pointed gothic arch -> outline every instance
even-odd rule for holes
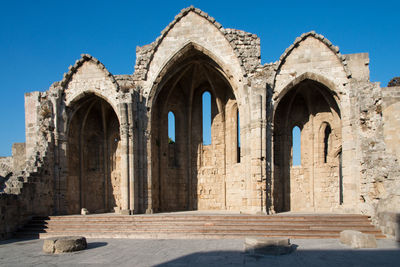
[[[108,102],[94,94],[87,94],[86,96],[74,102],[70,107],[67,131],[67,142],[66,157],[68,174],[66,178],[66,205],[65,209],[68,214],[78,214],[82,208],[86,208],[92,213],[112,211],[121,209],[121,151],[120,123],[117,115],[114,109]]]
[[[233,89],[220,65],[195,45],[191,44],[179,53],[168,63],[160,74],[159,79],[151,94],[151,134],[152,188],[153,210],[158,211],[168,211],[202,209],[226,209],[226,195],[220,192],[225,192],[226,178],[224,172],[227,162],[227,152],[233,144],[227,143],[226,138],[232,132],[226,130],[227,121],[233,113],[228,110],[236,100]],[[165,141],[167,126],[166,122],[161,119],[171,110],[175,112],[176,126],[176,139],[180,141],[174,144],[174,152],[178,160],[172,168],[167,162],[168,148]],[[203,145],[202,136],[202,96],[204,92],[209,92],[211,96],[211,121],[212,143],[207,146]],[[166,170],[164,166],[169,166]],[[237,116],[235,112],[235,121]]]
[[[323,160],[325,127],[321,137],[321,123],[329,123],[331,129],[329,147],[341,147],[341,117],[339,107],[336,103],[335,96],[331,88],[318,81],[304,78],[292,83],[292,87],[285,89],[279,97],[273,113],[274,127],[274,168],[273,187],[274,207],[276,211],[325,211],[334,209],[340,204],[339,195],[339,176],[340,166],[338,157],[330,160],[325,164]],[[292,166],[292,130],[296,125],[301,129],[301,166]]]

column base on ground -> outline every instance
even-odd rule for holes
[[[123,215],[133,215],[134,214],[134,210],[131,210],[128,209],[124,210],[120,210],[120,214]]]

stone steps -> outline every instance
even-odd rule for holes
[[[202,215],[179,215],[173,214],[139,215],[130,216],[114,215],[64,216],[35,217],[23,228],[18,232],[19,236],[31,235],[43,238],[66,235],[80,235],[95,238],[221,238],[243,238],[247,236],[303,238],[339,238],[341,230],[355,230],[375,235],[378,239],[386,237],[370,223],[368,216],[358,215],[320,215],[316,214],[304,215]]]

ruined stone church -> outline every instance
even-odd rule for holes
[[[369,80],[369,58],[367,53],[345,55],[324,36],[311,31],[299,36],[274,63],[261,64],[260,41],[257,35],[234,29],[223,28],[215,19],[198,9],[191,7],[182,10],[153,43],[137,48],[134,74],[112,75],[101,62],[91,55],[83,54],[65,74],[61,81],[54,82],[47,91],[27,93],[25,97],[26,143],[13,145],[13,156],[1,159],[1,234],[11,232],[31,215],[79,214],[83,207],[92,213],[114,212],[122,214],[150,213],[193,210],[238,211],[245,213],[318,212],[367,214],[388,234],[394,235],[400,220],[400,134],[400,85],[384,87]],[[203,94],[210,94],[211,143],[203,143]],[[294,129],[300,131],[300,165],[293,164]],[[169,139],[168,130],[170,122],[175,125],[175,140]]]

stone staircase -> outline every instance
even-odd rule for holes
[[[245,215],[239,214],[235,215],[207,214],[183,214],[171,213],[169,214],[139,215],[129,216],[109,214],[61,216],[39,217],[34,217],[30,222],[17,232],[17,236],[22,237],[26,236],[42,238],[70,235],[80,235],[90,238],[115,238],[160,239],[192,239],[215,238],[242,238],[251,236],[266,237],[311,238],[339,238],[340,232],[344,230],[356,230],[366,233],[373,234],[378,238],[386,238],[383,234],[372,225],[368,217],[363,215],[314,214],[300,215],[296,214],[280,215]]]

